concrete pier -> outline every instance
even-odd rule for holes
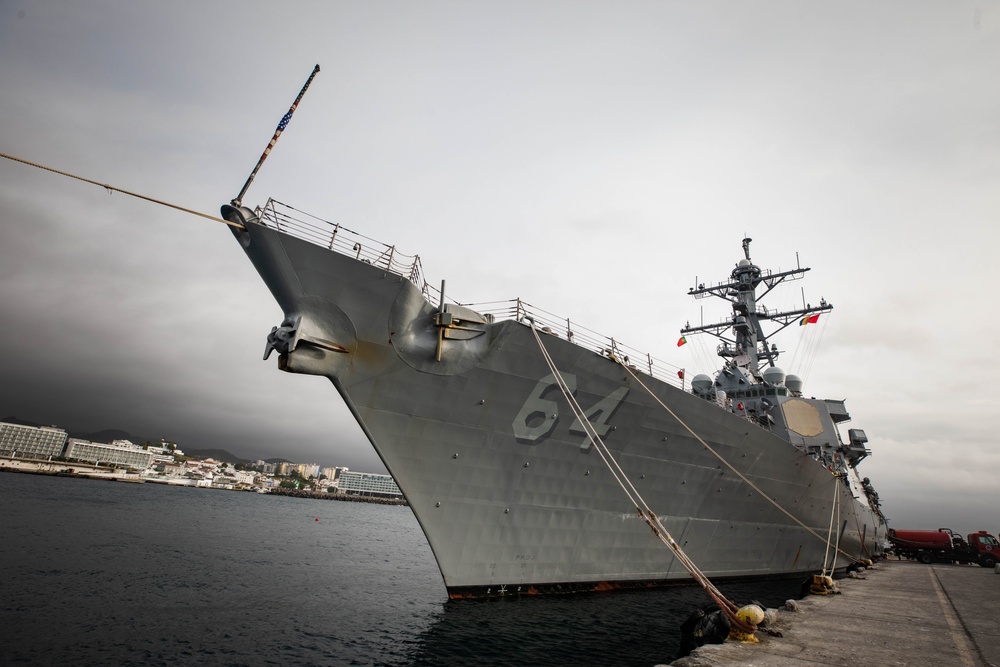
[[[880,667],[942,665],[961,667],[1000,667],[1000,572],[972,565],[928,564],[891,560],[878,563],[875,569],[860,573],[864,579],[839,579],[840,594],[808,597],[798,602],[798,611],[780,611],[778,629],[784,634],[780,639],[758,631],[762,643],[754,645],[732,641],[701,647],[688,656],[670,663],[674,667],[792,667],[876,665]]]

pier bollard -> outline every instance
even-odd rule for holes
[[[996,563],[998,564],[995,564],[994,569],[995,574],[1000,574],[1000,563]]]

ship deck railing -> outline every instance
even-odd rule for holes
[[[394,246],[383,243],[352,230],[338,223],[328,221],[273,199],[268,199],[267,204],[254,210],[259,223],[310,243],[375,266],[405,278],[415,285],[429,302],[436,304],[440,302],[441,292],[425,278],[419,256],[399,252]],[[655,358],[647,352],[642,352],[612,337],[601,334],[516,298],[511,300],[475,303],[455,303],[473,310],[495,321],[509,319],[521,321],[530,316],[539,330],[548,335],[559,337],[604,356],[614,356],[632,369],[683,389],[687,388],[683,368]]]

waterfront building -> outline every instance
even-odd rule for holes
[[[218,463],[213,459],[209,458],[204,460],[196,459],[188,459],[185,463],[187,471],[185,474],[186,477],[194,479],[212,479],[215,473],[218,469]]]
[[[170,444],[162,441],[160,445],[148,445],[145,449],[152,454],[154,463],[153,465],[174,463],[175,459],[175,451],[166,445]]]
[[[149,468],[153,461],[153,454],[133,445],[127,441],[118,441],[114,444],[95,443],[80,439],[70,438],[67,442],[64,455],[67,459],[74,459],[87,462],[121,465],[141,470]]]
[[[167,463],[162,463],[156,462],[154,465],[155,471],[166,477],[182,478],[187,471],[187,467],[182,463],[177,463],[173,462]]]
[[[319,477],[320,468],[318,464],[297,464],[295,468],[299,475],[301,475],[304,479],[317,478]]]
[[[249,486],[254,484],[258,474],[252,471],[235,471],[234,475],[237,481],[237,483]]]
[[[236,484],[239,483],[236,477],[226,474],[217,474],[212,479],[212,486],[229,489],[233,489]]]
[[[347,495],[354,495],[393,498],[402,498],[402,494],[391,475],[370,473],[353,472],[344,470],[338,481],[338,488]]]
[[[52,457],[62,456],[67,441],[68,435],[65,430],[52,427],[38,427],[0,422],[0,455],[45,459]]]
[[[168,450],[175,455],[179,456],[183,456],[184,452],[175,443],[161,439],[160,445],[163,449]]]

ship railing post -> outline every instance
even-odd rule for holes
[[[413,262],[410,267],[409,280],[427,297],[427,286],[425,281],[423,281],[421,275],[422,273],[419,256],[415,256]]]
[[[395,248],[394,246],[390,246],[388,255],[387,260],[387,270],[391,271]]]
[[[421,259],[417,256],[414,263],[415,273],[414,283],[417,284],[418,280],[422,291],[423,291],[430,295],[430,284],[426,279],[425,274],[423,274]]]
[[[654,376],[653,371],[653,361],[650,353],[647,353],[647,357],[649,372],[650,376]]]
[[[275,205],[275,201],[274,203],[273,198],[270,202],[270,205],[273,218],[275,222],[275,228],[280,229],[279,215],[278,214]]]
[[[566,320],[566,330],[567,340],[572,343],[574,333],[571,328],[571,323],[568,317]]]
[[[340,226],[338,222],[334,228],[333,232],[332,232],[330,241],[329,246],[329,250],[334,250],[334,246],[336,237]]]
[[[261,211],[260,216],[265,225],[267,224],[268,214],[268,209],[272,210],[271,211],[270,217],[275,218],[274,209],[271,203],[273,201],[269,196],[266,202],[264,202],[264,206],[260,209]]]

